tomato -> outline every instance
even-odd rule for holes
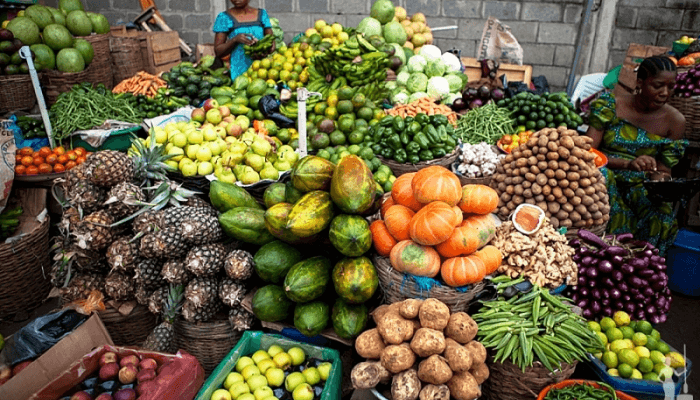
[[[500,140],[502,144],[503,144],[507,145],[513,142],[513,140],[511,136],[509,135],[504,135]]]
[[[60,155],[59,157],[58,155],[57,161],[59,164],[63,164],[65,165],[69,160],[67,156],[65,155]]]
[[[65,154],[68,158],[69,160],[74,161],[78,158],[78,155],[74,152],[76,151],[71,150],[65,153],[67,154]]]
[[[47,174],[52,172],[53,170],[52,166],[48,164],[44,163],[44,164],[39,165],[38,169],[40,174]]]
[[[53,154],[49,154],[45,159],[46,163],[50,165],[53,165],[57,163],[58,157],[57,155]]]
[[[71,160],[72,161],[68,161],[65,165],[65,169],[67,170],[69,170],[71,169],[77,165],[76,162]]]
[[[83,147],[76,147],[76,148],[72,150],[79,156],[77,157],[85,156],[87,152]]]
[[[33,159],[33,164],[38,167],[41,164],[45,163],[45,159],[43,157],[34,155],[36,156]]]
[[[18,165],[22,164],[21,163],[21,161],[22,159],[24,157],[19,154],[16,154],[15,164]]]
[[[23,165],[19,164],[20,165],[16,165],[15,169],[15,173],[19,175],[25,175],[27,171],[27,167]]]
[[[33,157],[29,156],[23,156],[21,160],[21,164],[27,167],[33,165],[33,161],[34,161]]]
[[[76,162],[78,165],[81,164],[86,161],[86,157],[82,156],[81,156],[76,159]]]
[[[54,148],[53,152],[57,155],[62,155],[66,153],[65,148],[63,146],[59,146],[55,148]]]
[[[51,151],[50,147],[43,147],[41,148],[40,148],[38,152],[37,152],[39,156],[46,158],[48,155],[52,154],[52,149]]]
[[[27,175],[37,175],[39,171],[37,166],[31,165],[32,166],[28,166],[26,172]]]
[[[31,156],[34,152],[32,148],[30,147],[23,147],[22,149],[18,150],[18,153],[23,156]]]
[[[57,164],[53,166],[53,169],[55,173],[61,173],[66,171],[65,166],[61,164]]]

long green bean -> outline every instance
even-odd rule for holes
[[[510,112],[504,108],[500,108],[493,103],[491,103],[471,110],[459,119],[456,130],[463,142],[473,144],[484,142],[493,145],[504,135],[514,133],[513,124],[513,120],[510,116]]]
[[[600,382],[598,384],[601,388],[596,388],[589,384],[585,383],[578,384],[562,388],[550,389],[544,399],[545,400],[617,400],[616,391],[610,385]]]

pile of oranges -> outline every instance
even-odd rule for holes
[[[17,150],[16,157],[15,171],[16,175],[32,175],[56,173],[62,173],[84,162],[90,153],[81,147],[77,147],[71,150],[67,150],[62,146],[58,146],[52,150],[50,147],[43,147],[35,152],[31,147],[27,147]]]

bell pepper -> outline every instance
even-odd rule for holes
[[[451,136],[455,134],[455,130],[453,125],[451,124],[447,124],[445,127],[447,133]]]
[[[426,150],[428,149],[420,151],[418,155],[421,161],[428,161],[433,159],[433,152],[430,150]]]
[[[414,118],[410,116],[406,116],[408,117],[404,118],[404,121],[407,126],[413,122],[414,120]]]
[[[386,138],[383,138],[378,142],[382,149],[390,147],[388,145],[388,142]]]
[[[392,125],[393,123],[394,117],[392,116],[386,116],[382,118],[379,123],[381,126],[388,127]]]
[[[432,116],[431,115],[432,120],[431,122],[438,125],[443,126],[449,124],[449,121],[445,115],[441,114],[436,114]]]
[[[437,129],[438,135],[440,139],[440,140],[443,144],[447,139],[448,135],[446,129],[444,125],[440,125]]]
[[[445,149],[443,148],[436,148],[431,150],[435,158],[439,158],[444,157],[447,153]]]
[[[425,150],[429,148],[430,144],[430,142],[426,135],[422,132],[417,133],[413,138],[413,142],[417,143],[419,145],[420,149]]]
[[[414,141],[410,141],[406,146],[406,150],[407,154],[411,155],[412,154],[418,154],[422,149],[418,143]]]
[[[414,120],[421,124],[421,126],[424,126],[429,124],[430,122],[428,115],[427,115],[423,113],[418,113],[414,118]]]
[[[404,121],[402,117],[398,116],[395,116],[392,123],[392,126],[395,132],[399,133],[404,131],[406,126]]]
[[[387,139],[387,143],[392,150],[396,152],[396,151],[403,148],[403,146],[399,135],[397,134],[393,134]]]
[[[380,155],[386,159],[390,159],[393,158],[394,154],[394,151],[390,148],[383,148],[380,153]]]
[[[411,138],[406,132],[401,132],[399,135],[402,145],[405,146],[410,142]]]
[[[422,131],[433,145],[441,142],[439,135],[436,129],[431,125],[427,125],[426,127],[425,125]]]
[[[406,152],[403,148],[399,148],[401,149],[396,150],[393,158],[396,162],[400,163],[404,163],[408,160],[407,159],[408,156]]]
[[[411,135],[415,135],[420,132],[421,132],[422,127],[421,124],[415,121],[412,121],[409,125],[408,123],[407,129]]]
[[[378,143],[374,143],[376,144],[372,144],[370,147],[375,154],[380,154],[382,150],[382,146]]]
[[[457,143],[457,142],[453,137],[448,135],[448,136],[444,143],[446,148],[450,149],[454,149],[456,147]]]
[[[420,160],[419,156],[416,154],[410,154],[409,152],[407,159],[407,163],[414,164],[416,164],[421,161]]]
[[[373,141],[377,142],[381,140],[384,128],[380,126],[377,127],[372,129],[372,133],[373,131],[372,137]]]

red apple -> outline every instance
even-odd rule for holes
[[[220,106],[219,109],[220,112],[222,117],[225,118],[231,115],[231,112],[229,108],[225,106]]]
[[[230,123],[235,122],[235,118],[231,115],[230,115],[227,117],[223,118],[223,122],[224,121],[228,123]]]
[[[191,119],[200,123],[205,121],[205,113],[204,109],[200,108],[197,108],[192,111],[191,115]]]
[[[122,389],[113,394],[114,400],[136,400],[137,396],[136,391],[133,389]]]
[[[140,371],[137,375],[137,380],[139,384],[143,382],[148,381],[155,379],[156,375],[156,371],[152,369],[145,369]]]
[[[103,393],[96,397],[95,400],[114,400],[114,399],[111,394],[105,393]]]
[[[242,134],[242,129],[239,124],[235,123],[231,123],[227,126],[226,131],[229,136],[238,137]]]
[[[2,365],[1,367],[0,365],[0,380],[4,379],[8,380],[13,376],[12,371],[10,367],[6,365]]]
[[[101,367],[99,373],[99,378],[104,381],[113,379],[117,377],[119,373],[119,365],[116,363],[108,363]]]
[[[212,98],[210,98],[206,100],[203,105],[204,111],[205,113],[212,109],[220,108],[219,107],[219,102]]]
[[[136,366],[130,364],[123,367],[119,370],[118,379],[123,384],[128,384],[134,382],[138,373]]]
[[[18,374],[30,364],[31,364],[31,361],[25,361],[15,365],[12,369],[12,376],[16,376]]]
[[[157,361],[155,359],[151,358],[144,358],[139,364],[139,369],[143,370],[144,369],[151,369],[156,370],[158,367]]]
[[[70,397],[70,400],[92,400],[92,396],[86,392],[84,391],[79,391],[81,392],[77,392]]]
[[[137,385],[136,389],[139,396],[143,396],[148,393],[154,392],[157,388],[157,383],[153,380],[149,380],[151,381],[146,381]]]
[[[112,352],[105,352],[100,358],[99,362],[99,366],[101,367],[106,364],[111,363],[118,362],[118,358],[116,353]]]
[[[138,365],[140,361],[138,357],[135,355],[128,355],[130,356],[126,356],[121,359],[119,364],[122,368],[123,367],[127,365],[132,364],[136,366]]]

